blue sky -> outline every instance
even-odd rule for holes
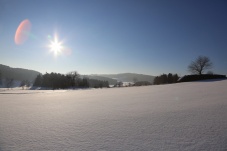
[[[190,62],[200,55],[208,56],[214,64],[213,73],[227,74],[227,1],[223,0],[146,0],[83,0],[79,1],[75,0],[70,1],[66,0],[59,1],[55,0],[39,0],[35,1],[27,0],[0,0],[0,63],[11,66],[36,70],[43,73],[50,72],[66,73],[75,70],[82,74],[94,74],[123,73],[128,72],[154,75],[158,75],[164,73],[177,73],[180,75],[188,74],[187,67]],[[30,20],[31,26],[31,30],[28,39],[21,45],[16,45],[14,41],[15,33],[20,23],[26,19]],[[50,52],[50,41],[54,39],[54,35],[58,35],[58,39],[66,49],[72,52],[69,54],[61,54],[57,56]]]

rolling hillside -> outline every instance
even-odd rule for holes
[[[107,82],[111,85],[115,85],[117,82],[117,80],[115,79],[110,78],[96,75],[84,75],[81,77],[86,77],[90,79],[93,79],[103,81],[109,81]]]
[[[32,70],[25,69],[19,68],[14,68],[4,65],[0,64],[0,70],[2,78],[3,79],[8,79],[6,78],[10,79],[19,80],[17,81],[27,80],[32,82],[40,72],[39,72]]]

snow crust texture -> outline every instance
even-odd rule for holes
[[[81,90],[56,91],[46,90],[48,91],[29,90],[20,91],[18,90],[0,91],[0,151],[28,151],[32,150],[37,151],[45,150],[66,151],[147,151],[156,150],[166,151],[187,150],[199,151],[203,150],[210,151],[222,151],[227,150],[227,80],[220,81],[194,82],[155,86],[120,88]]]

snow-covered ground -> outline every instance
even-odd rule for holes
[[[27,151],[32,150],[36,151],[47,150],[64,151],[62,150],[83,151],[136,151],[161,150],[165,151],[188,150],[201,150],[222,151],[227,150],[227,80],[219,81],[193,82],[155,86],[135,87],[121,88],[99,89],[57,91],[47,90],[8,90],[0,91],[0,151]]]

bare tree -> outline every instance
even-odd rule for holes
[[[191,63],[188,67],[188,71],[194,74],[198,74],[200,75],[205,71],[203,70],[211,69],[213,65],[213,64],[208,57],[204,56],[199,56],[196,60],[191,62]]]
[[[73,71],[68,73],[67,72],[67,76],[71,79],[71,83],[70,81],[72,87],[77,86],[79,86],[80,78],[80,76],[78,72],[77,71]]]
[[[28,87],[30,87],[30,82],[27,80],[23,80],[22,82],[21,80],[20,87],[22,87],[23,90],[27,88]]]
[[[118,82],[117,83],[114,87],[122,87],[123,86],[123,82],[120,81]]]

